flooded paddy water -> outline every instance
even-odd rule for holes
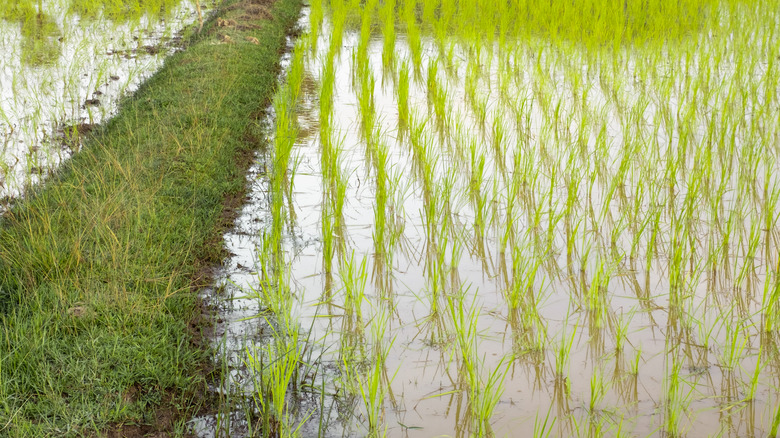
[[[270,337],[264,344],[246,347],[242,366],[263,377],[263,388],[255,390],[256,408],[275,435],[292,436],[326,417],[330,436],[764,436],[775,433],[779,419],[778,278],[778,75],[777,9],[764,2],[710,2],[702,7],[708,18],[682,34],[614,44],[557,37],[524,30],[525,17],[502,1],[492,10],[467,2],[314,2],[306,14],[306,31],[296,44],[285,82],[275,99],[275,145],[261,159],[260,186],[267,212],[260,218],[251,280],[236,286],[260,300],[260,316]],[[330,413],[295,403],[302,384],[323,397]],[[300,367],[311,345],[316,349],[317,378],[308,379]]]
[[[198,21],[198,13],[194,2],[185,0],[102,2],[89,2],[77,0],[4,1],[0,8],[0,144],[0,199],[18,196],[24,188],[58,166],[80,147],[79,134],[114,115],[121,97],[131,92],[161,67],[164,59],[174,51],[179,32],[187,26]],[[202,2],[201,14],[215,5],[213,1]]]

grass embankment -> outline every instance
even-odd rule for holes
[[[208,344],[201,341],[200,302],[196,288],[204,283],[205,268],[222,260],[221,232],[232,223],[228,212],[243,196],[246,169],[261,141],[258,119],[274,90],[285,35],[297,19],[301,0],[228,0],[199,34],[191,38],[188,49],[169,58],[164,68],[122,104],[121,114],[93,132],[83,149],[43,186],[34,189],[0,220],[0,434],[15,436],[76,435],[110,432],[126,435],[160,431],[183,433],[184,422],[208,400],[203,395],[209,359]]]

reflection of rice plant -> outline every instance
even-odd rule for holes
[[[639,373],[639,363],[641,359],[642,353],[641,347],[635,351],[635,355],[633,360],[631,363],[631,368],[629,372],[634,376],[637,376]]]
[[[762,369],[762,358],[763,348],[760,348],[758,354],[756,361],[756,365],[749,384],[745,397],[743,401],[749,402],[753,402],[755,398],[760,376]]]
[[[775,331],[780,324],[778,317],[780,317],[780,272],[776,269],[767,274],[768,278],[764,285],[763,300],[762,299],[763,307],[763,321],[762,321],[764,332],[769,333]]]
[[[597,407],[605,395],[606,391],[605,382],[600,370],[594,368],[590,382],[590,395],[588,407],[590,414],[594,416],[597,410]]]
[[[723,325],[725,329],[725,341],[719,359],[720,366],[729,371],[737,369],[742,358],[742,355],[746,348],[748,340],[744,335],[745,328],[744,323],[740,318],[733,322],[724,318]]]
[[[632,310],[627,316],[621,314],[620,319],[616,323],[614,328],[615,340],[615,350],[617,354],[622,354],[627,338],[628,331],[630,327],[631,321],[636,313]]]
[[[611,273],[609,267],[605,266],[603,259],[599,259],[597,263],[597,270],[586,292],[587,302],[587,307],[595,319],[595,327],[602,328],[606,322],[608,307],[607,296]]]

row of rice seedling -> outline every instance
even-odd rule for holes
[[[247,348],[247,364],[254,377],[255,409],[260,418],[255,429],[271,436],[289,437],[298,436],[312,413],[302,412],[300,392],[304,386],[311,386],[316,373],[310,340],[300,326],[298,304],[291,293],[290,274],[284,241],[289,231],[284,230],[295,222],[295,209],[290,207],[292,198],[297,167],[294,146],[299,135],[299,126],[296,113],[303,85],[305,39],[301,39],[293,50],[286,74],[286,82],[277,92],[272,103],[274,124],[273,150],[269,157],[269,174],[268,195],[270,210],[270,228],[263,232],[259,247],[258,274],[259,288],[253,292],[267,311],[258,316],[264,318],[273,333],[266,345],[254,345]]]
[[[773,432],[778,372],[778,325],[777,138],[778,71],[777,12],[768,2],[702,1],[611,4],[556,2],[534,9],[528,3],[497,2],[488,9],[474,2],[352,1],[312,2],[309,35],[296,49],[304,73],[316,86],[301,95],[320,102],[310,113],[298,106],[298,117],[317,120],[316,135],[301,136],[294,146],[314,184],[288,191],[289,207],[302,222],[286,217],[295,238],[284,244],[289,285],[317,339],[332,350],[335,378],[328,391],[338,397],[360,397],[362,404],[344,404],[344,422],[373,435],[495,434],[632,435],[662,430],[672,437],[691,432],[736,436]],[[375,327],[369,342],[364,331]]]

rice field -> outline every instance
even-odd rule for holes
[[[446,436],[776,436],[780,419],[778,199],[780,16],[777,2],[723,0],[572,2],[413,0],[311,0],[283,82],[274,101],[275,141],[258,173],[267,208],[260,227],[251,294],[259,299],[272,336],[267,345],[247,346],[245,363],[258,376],[254,404],[266,435],[295,436],[312,425],[319,435],[417,437]],[[301,391],[322,395],[320,409],[298,402]],[[311,362],[311,348],[318,350],[316,367]]]
[[[132,92],[162,65],[164,58],[175,49],[173,45],[179,32],[186,26],[195,23],[214,2],[204,2],[203,6],[187,0],[120,1],[114,2],[91,0],[5,0],[0,5],[0,143],[0,198],[4,204],[23,193],[24,189],[47,175],[81,147],[79,135],[115,115],[119,98]]]

